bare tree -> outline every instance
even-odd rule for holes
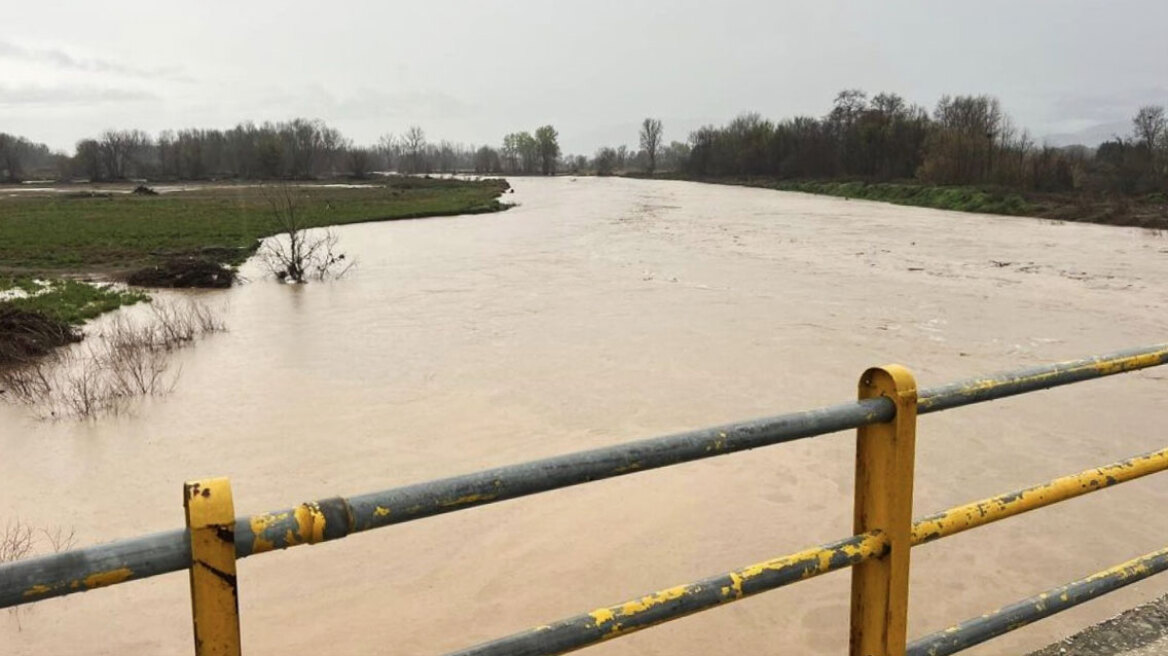
[[[349,170],[352,176],[357,179],[364,179],[368,178],[374,162],[375,154],[372,149],[362,148],[350,148],[348,151]]]
[[[617,151],[610,147],[603,147],[597,151],[594,160],[595,171],[598,176],[608,176],[612,174],[616,165],[617,155]]]
[[[657,156],[661,145],[663,129],[661,120],[654,118],[645,118],[642,124],[640,135],[640,147],[645,152],[648,159],[647,171],[650,176],[656,171]]]
[[[23,161],[28,142],[23,138],[0,132],[0,179],[10,182],[17,182],[21,180],[23,173]]]
[[[1149,106],[1141,107],[1133,119],[1133,123],[1136,140],[1144,145],[1150,150],[1155,148],[1166,129],[1165,110],[1163,106]]]
[[[387,133],[379,138],[377,149],[383,159],[386,170],[391,170],[400,162],[401,146],[397,138],[391,133]]]
[[[99,154],[107,176],[111,179],[125,179],[139,163],[139,159],[143,151],[151,145],[151,138],[144,131],[136,130],[107,130],[103,132],[98,141]]]
[[[402,149],[408,160],[408,173],[417,173],[422,172],[424,165],[424,158],[426,147],[426,139],[425,134],[421,127],[415,125],[408,128],[401,140]]]
[[[287,184],[274,187],[264,187],[263,194],[268,203],[275,236],[266,240],[261,250],[261,256],[268,269],[281,280],[290,283],[304,283],[311,279],[322,280],[329,278],[340,278],[352,268],[355,263],[337,250],[339,239],[331,230],[312,232],[306,216],[307,197]]]

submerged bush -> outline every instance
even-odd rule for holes
[[[83,346],[9,368],[0,368],[0,399],[28,406],[41,418],[72,417],[86,419],[123,412],[135,398],[164,395],[172,390],[179,374],[170,367],[169,353],[192,342],[201,335],[226,330],[223,322],[207,307],[194,301],[183,304],[156,302],[145,321],[132,321],[123,315],[111,320]]]

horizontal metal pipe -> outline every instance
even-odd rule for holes
[[[117,542],[12,562],[0,566],[0,607],[7,607],[110,585],[185,569],[190,566],[190,547],[186,529],[157,533]]]
[[[697,612],[882,556],[888,547],[888,539],[877,530],[692,583],[663,590],[614,606],[606,607],[454,653],[450,656],[534,656],[565,653]]]
[[[907,656],[943,656],[958,652],[1136,582],[1168,569],[1168,547],[1126,562],[1088,577],[1001,608],[921,638],[910,643],[907,649]]]
[[[290,509],[236,519],[236,546],[238,559],[276,549],[337,539],[348,534],[601,479],[857,427],[869,423],[890,420],[894,412],[891,401],[879,398],[643,440],[361,495],[308,502]],[[185,529],[150,536],[149,550],[138,544],[142,537],[0,565],[0,609],[89,589],[74,582],[115,570],[121,572],[121,582],[188,568],[189,546]]]
[[[1076,474],[1060,477],[1046,483],[962,505],[916,520],[913,526],[912,543],[915,546],[1059,502],[1168,469],[1168,447],[1160,450],[1140,455]]]
[[[345,498],[339,497],[304,503],[294,508],[236,519],[237,558],[267,551],[341,538],[348,534],[565,487],[891,420],[895,412],[889,399],[878,398],[642,440]],[[90,589],[83,582],[115,570],[122,572],[120,582],[185,569],[190,559],[185,530],[168,532],[0,565],[0,608]],[[973,379],[921,391],[918,407],[921,414],[1167,363],[1168,344],[1102,356]]]
[[[918,414],[925,414],[1050,388],[1161,365],[1168,363],[1168,343],[1153,346],[1124,350],[1105,355],[1035,367],[970,379],[923,390],[918,398]]]

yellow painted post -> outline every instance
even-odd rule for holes
[[[866,370],[859,383],[859,399],[885,396],[894,402],[897,414],[891,422],[860,427],[857,436],[854,530],[855,535],[878,529],[888,537],[889,550],[882,558],[868,560],[852,568],[850,656],[904,656],[906,647],[909,561],[911,542],[913,479],[917,405],[916,383],[910,371],[898,364]]]
[[[236,575],[234,534],[235,522],[232,495],[228,479],[217,478],[184,483],[184,506],[190,537],[191,554],[190,579],[195,648],[196,656],[239,656],[241,652]]]

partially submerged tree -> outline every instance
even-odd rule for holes
[[[319,280],[342,277],[354,266],[355,262],[336,250],[340,238],[330,230],[311,230],[307,220],[308,198],[302,191],[288,185],[264,187],[263,194],[269,206],[275,236],[264,241],[260,254],[267,268],[282,281],[290,283],[303,283],[312,279]]]

